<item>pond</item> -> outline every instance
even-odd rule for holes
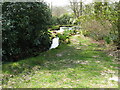
[[[55,31],[58,33],[62,33],[66,30],[73,30],[82,29],[78,26],[66,27],[65,26],[63,27],[64,26],[60,27],[60,29]]]

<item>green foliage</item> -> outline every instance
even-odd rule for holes
[[[74,30],[68,30],[66,29],[63,34],[59,33],[56,35],[59,37],[60,43],[64,43],[65,45],[65,43],[69,44],[70,42],[70,36],[76,33],[74,33]]]
[[[58,19],[59,21],[59,18],[55,16],[52,16],[51,23],[51,25],[58,25],[59,24]]]
[[[104,27],[108,27],[107,26],[103,24],[106,24],[101,20],[108,20],[112,27],[110,29],[111,31],[104,37],[107,39],[105,39],[108,44],[109,41],[113,41],[115,43],[119,43],[119,35],[118,31],[119,33],[118,27],[118,23],[119,19],[118,21],[119,15],[118,16],[119,12],[120,2],[111,3],[111,4],[107,2],[103,2],[105,3],[101,3],[97,4],[96,2],[95,6],[98,5],[100,5],[100,7],[98,7],[94,10],[98,13],[95,13],[96,20],[100,20],[102,22],[100,22]]]
[[[13,2],[15,3],[9,2],[4,2],[2,6],[2,13],[3,33],[3,38],[2,42],[3,46],[3,61],[15,61],[19,59],[34,55],[35,55],[39,52],[47,50],[50,46],[50,40],[49,38],[50,36],[47,30],[48,26],[50,22],[51,14],[49,9],[45,2]]]
[[[106,42],[108,44],[112,43],[111,42],[111,40],[109,36],[107,36],[103,38]]]
[[[68,25],[72,24],[73,20],[73,16],[68,14],[63,14],[63,15],[59,17],[53,16],[52,19],[51,24],[54,25]]]
[[[95,2],[94,4],[94,8],[95,10],[94,11],[97,18],[98,18],[98,17],[102,12],[102,2]]]
[[[117,43],[119,42],[119,35],[118,31],[119,32],[118,28],[120,25],[118,24],[119,22],[119,14],[118,16],[119,12],[119,7],[118,9],[119,5],[120,7],[119,2],[112,3],[106,2],[96,2],[94,3],[92,4],[94,5],[87,5],[87,7],[91,7],[90,6],[94,8],[92,11],[92,13],[90,12],[88,12],[82,16],[79,17],[77,21],[78,22],[80,22],[82,27],[83,29],[84,27],[83,33],[84,35],[89,36],[97,40],[99,40],[103,39],[108,43],[112,42]],[[84,11],[88,11],[89,9],[90,8],[86,8],[84,9],[88,9]]]
[[[60,27],[60,25],[55,25],[57,26],[52,26],[51,29],[54,30],[58,30]]]
[[[69,35],[65,34],[62,34],[58,33],[57,35],[59,38],[60,43],[64,44],[63,43],[65,44],[68,43],[66,44],[70,43],[69,39]]]
[[[61,25],[65,25],[72,24],[72,22],[70,22],[70,19],[73,17],[69,16],[71,15],[66,14],[62,15],[59,19],[60,26]]]
[[[84,15],[86,16],[81,16],[79,19],[79,21],[83,22],[81,24],[81,25],[83,29],[82,31],[85,36],[89,36],[97,40],[100,40],[104,38],[102,37],[107,37],[105,36],[109,35],[111,28],[111,23],[107,20],[102,19],[104,20],[97,20],[93,17],[96,17],[93,15],[89,16],[91,15]]]

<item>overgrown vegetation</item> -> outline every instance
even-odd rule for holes
[[[33,56],[39,53],[39,52],[48,50],[50,46],[50,36],[48,32],[48,25],[50,24],[51,14],[51,13],[48,6],[47,7],[46,3],[42,2],[5,2],[2,6],[2,22],[3,24],[2,29],[3,27],[2,33],[3,31],[2,37],[3,35],[2,42],[3,46],[2,49],[3,57],[3,61],[15,61],[24,58],[28,56]]]
[[[81,25],[83,29],[84,27],[84,31],[83,34],[87,36],[89,36],[97,40],[104,40],[108,43],[115,43],[117,46],[119,42],[119,31],[118,26],[119,22],[118,18],[119,20],[119,11],[120,3],[118,2],[113,3],[105,2],[96,2],[88,5],[86,6],[88,7],[92,7],[90,8],[91,9],[87,8],[84,9],[85,13],[86,14],[84,14],[78,18],[77,22],[81,22]],[[93,8],[95,9],[92,9]],[[89,10],[89,13],[88,11]]]

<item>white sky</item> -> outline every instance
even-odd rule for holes
[[[44,0],[45,2],[50,3],[52,2],[52,5],[55,6],[62,6],[69,5],[69,0]],[[92,0],[82,0],[82,1],[87,3],[92,2]],[[81,0],[79,0],[79,1],[80,1]]]
[[[62,6],[69,5],[69,0],[43,0],[46,2],[50,4],[51,4],[52,1],[52,5],[55,6]],[[93,1],[101,1],[99,0],[82,0],[85,4],[86,3],[89,3]],[[116,1],[120,1],[118,0],[106,0],[108,1],[112,1],[112,2]],[[81,1],[81,0],[77,0],[77,1]],[[73,0],[71,0],[71,1],[72,1]]]

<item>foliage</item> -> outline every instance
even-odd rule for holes
[[[70,22],[70,19],[73,17],[71,15],[65,14],[63,15],[59,18],[59,21],[60,25],[65,25],[72,24],[72,22]]]
[[[50,22],[51,14],[49,9],[45,2],[4,2],[2,6],[2,14],[3,32],[3,38],[2,42],[3,46],[3,61],[15,61],[19,59],[24,58],[28,56],[36,55],[36,53],[47,50],[50,46],[50,38],[49,40],[50,35],[48,33],[47,29]]]
[[[68,30],[68,28],[65,29],[63,33],[58,33],[57,36],[59,37],[60,41],[60,42],[65,44],[65,43],[69,44],[70,42],[70,36],[74,35],[79,31],[74,28],[76,27],[73,27],[72,30]]]
[[[59,18],[55,16],[52,16],[51,23],[51,25],[58,25],[59,24],[58,21]]]
[[[57,35],[59,38],[59,42],[63,44],[63,43],[65,44],[68,43],[66,44],[70,43],[69,39],[69,35],[65,33],[63,34],[58,33]]]
[[[79,17],[77,21],[78,22],[80,22],[82,27],[84,28],[83,34],[88,35],[86,36],[90,36],[97,40],[101,40],[102,39],[106,41],[108,43],[113,42],[117,43],[119,42],[118,31],[119,33],[118,26],[118,16],[119,16],[118,14],[119,10],[118,8],[119,4],[118,2],[114,3],[104,2],[105,3],[101,2],[95,2],[95,3],[88,5],[87,5],[85,9],[88,9],[83,11],[85,11],[85,14],[84,15]],[[87,7],[91,7],[91,8],[87,8]],[[92,9],[93,6],[94,9]],[[89,11],[91,12],[86,12]]]
[[[86,32],[86,35],[91,36],[93,38],[97,40],[102,40],[103,39],[103,37],[105,37],[109,35],[111,29],[111,25],[110,22],[105,20],[104,21],[102,20],[104,22],[104,24],[101,23],[101,21],[91,20],[89,19],[89,21],[87,21],[86,23],[82,24],[84,28],[85,27],[85,29],[88,31],[85,31]],[[83,31],[84,32],[84,31]],[[84,33],[85,34],[85,33]]]
[[[54,25],[56,26],[52,26],[51,29],[52,30],[59,30],[60,26],[61,25]]]
[[[59,17],[53,16],[52,19],[51,24],[54,25],[68,25],[72,24],[73,20],[73,16],[69,14],[63,14],[63,15]]]
[[[56,37],[57,35],[59,38],[60,43],[64,44],[63,43],[65,44],[66,42],[67,44],[70,43],[69,40],[69,36],[70,34],[68,32],[67,34],[65,30],[63,33],[57,33]]]

